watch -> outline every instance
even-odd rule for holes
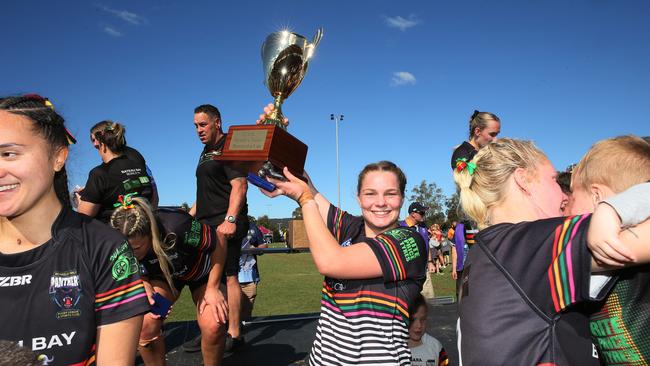
[[[230,223],[235,223],[236,221],[236,217],[231,215],[229,215],[225,217],[225,221],[229,222]]]

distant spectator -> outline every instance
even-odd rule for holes
[[[438,225],[433,223],[429,229],[430,240],[429,238],[429,250],[428,271],[435,273],[440,273],[440,268],[442,264],[442,258],[441,243],[443,239],[442,234]]]
[[[445,239],[444,238],[441,242],[441,246],[442,262],[442,267],[445,268],[449,265],[450,261],[450,257],[451,245],[452,245],[449,240]]]
[[[399,226],[408,227],[414,228],[422,237],[425,243],[429,243],[429,236],[428,231],[425,224],[425,220],[426,212],[429,208],[425,206],[418,202],[414,202],[409,205],[408,210],[408,216],[403,220],[399,222]]]
[[[461,287],[461,279],[465,261],[467,258],[467,254],[469,250],[469,247],[465,239],[465,228],[464,223],[457,223],[453,229],[454,231],[453,241],[455,254],[452,258],[452,278],[456,280],[456,298],[458,299],[459,292]]]
[[[489,143],[496,140],[497,136],[500,132],[501,123],[499,118],[495,114],[488,112],[480,112],[476,109],[469,120],[469,140],[464,142],[456,148],[452,155],[451,162],[451,166],[452,170],[457,168],[457,160],[465,158],[467,162],[471,161],[478,151]]]
[[[267,246],[261,232],[255,223],[250,222],[248,232],[242,241],[241,248],[242,252],[239,263],[240,269],[238,276],[239,281],[243,294],[241,306],[241,320],[250,320],[257,292],[257,285],[260,279],[257,263],[257,255],[246,253],[246,250],[256,248],[266,248]]]
[[[408,344],[411,351],[411,366],[444,366],[448,365],[448,357],[444,348],[440,341],[430,335],[426,332],[428,309],[427,304],[423,296],[419,295],[415,299],[409,310],[410,316],[409,337]]]

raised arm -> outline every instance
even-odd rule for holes
[[[278,188],[268,196],[274,197],[282,194],[298,202],[302,209],[303,218],[309,242],[310,251],[319,273],[325,276],[342,279],[356,279],[381,277],[382,269],[376,256],[366,242],[342,248],[326,226],[325,221],[327,210],[325,210],[325,216],[321,213],[321,206],[329,208],[329,203],[322,195],[317,194],[320,198],[314,197],[312,189],[304,182],[294,176],[285,167],[284,174],[288,182],[272,181]]]
[[[308,186],[315,200],[318,207],[319,212],[323,221],[327,222],[328,215],[330,204],[326,197],[319,192],[314,185],[313,182],[306,171],[302,174],[308,179]]]

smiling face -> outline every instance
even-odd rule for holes
[[[60,205],[53,187],[53,181],[55,173],[63,168],[67,154],[67,149],[63,148],[53,152],[48,142],[33,130],[33,122],[29,118],[4,111],[0,111],[0,173],[0,217],[13,218],[29,212],[38,215],[56,209]]]
[[[370,171],[363,178],[358,197],[358,201],[360,206],[365,223],[367,237],[373,237],[383,232],[396,226],[400,211],[403,201],[397,176],[393,172],[383,171]]]

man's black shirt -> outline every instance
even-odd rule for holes
[[[200,222],[215,226],[222,223],[226,215],[229,205],[229,201],[232,188],[231,184],[231,180],[245,177],[245,174],[232,168],[227,164],[223,162],[213,160],[212,157],[221,155],[226,138],[226,134],[215,144],[206,144],[202,152],[196,169],[197,187],[196,212],[196,219]],[[238,219],[247,217],[248,213],[246,199],[244,196],[242,207],[238,215]]]

